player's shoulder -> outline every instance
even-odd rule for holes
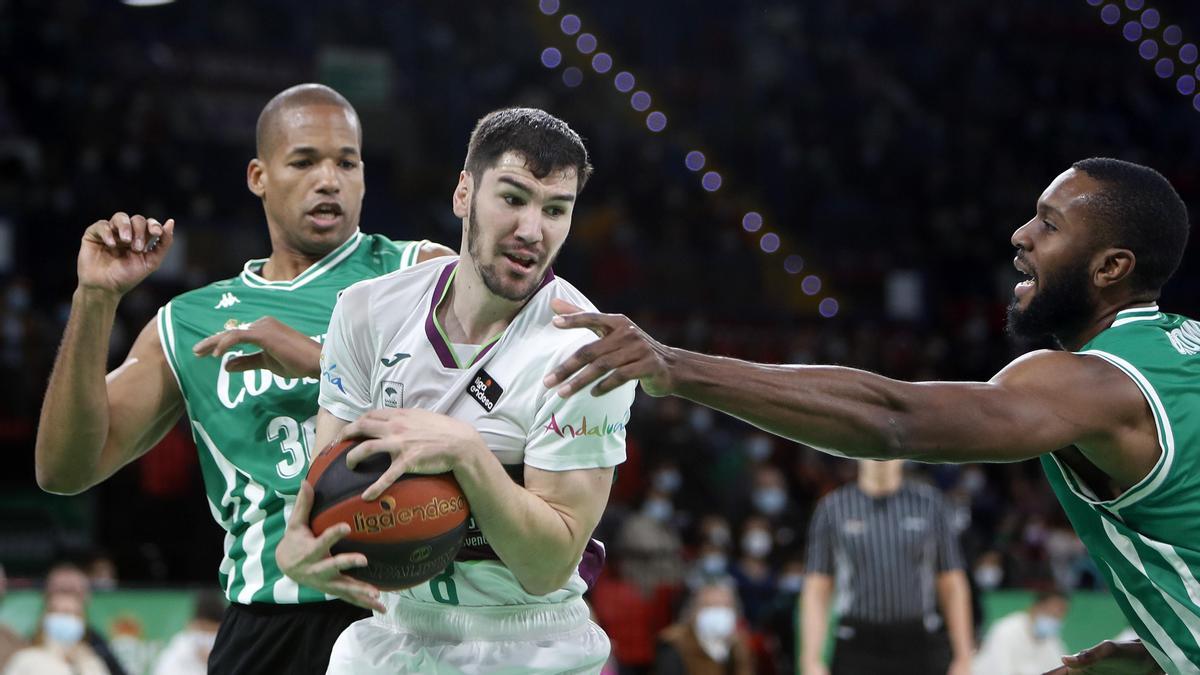
[[[561,352],[570,353],[579,347],[598,339],[595,333],[587,329],[561,329],[554,326],[552,321],[556,314],[551,305],[551,300],[558,299],[568,302],[584,311],[593,312],[598,311],[595,305],[578,289],[561,277],[554,277],[532,297],[526,310],[529,314],[527,328],[528,335],[537,341],[541,351]]]
[[[383,296],[393,297],[397,294],[421,296],[429,287],[436,285],[446,268],[455,259],[443,257],[433,259],[389,272],[378,276],[358,281],[343,289],[339,294],[339,302],[343,303],[350,302],[362,304],[374,304]]]
[[[209,308],[216,310],[220,309],[221,300],[229,296],[227,303],[233,302],[239,292],[244,292],[245,286],[241,281],[239,276],[215,281],[203,286],[182,293],[173,297],[169,302],[172,308],[190,310]]]
[[[929,484],[916,480],[905,480],[902,488],[904,492],[921,501],[930,503],[931,505],[939,507],[945,503],[945,496],[940,490]]]

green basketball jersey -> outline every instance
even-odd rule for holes
[[[1077,352],[1106,360],[1135,382],[1145,397],[1156,422],[1161,457],[1147,476],[1115,499],[1101,501],[1067,465],[1050,454],[1041,458],[1048,479],[1069,518],[1108,583],[1120,608],[1166,673],[1200,673],[1200,529],[1200,322],[1158,311],[1157,305],[1121,311],[1111,325]]]
[[[179,295],[158,311],[160,341],[182,392],[199,457],[211,513],[226,532],[219,576],[228,599],[233,602],[297,603],[326,600],[325,594],[299,586],[278,570],[274,553],[311,458],[320,449],[313,447],[319,382],[313,378],[283,378],[264,370],[230,373],[222,367],[229,358],[258,350],[248,346],[227,353],[221,358],[195,356],[191,350],[199,340],[225,329],[270,315],[322,343],[339,291],[357,282],[412,265],[417,261],[421,242],[393,242],[383,236],[358,233],[291,281],[271,282],[258,275],[265,259],[249,261],[240,275]]]

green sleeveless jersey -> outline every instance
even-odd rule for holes
[[[291,281],[271,282],[258,275],[265,259],[249,261],[240,275],[179,295],[158,311],[157,325],[162,346],[180,387],[199,457],[207,497],[213,516],[226,532],[219,578],[230,602],[296,603],[327,600],[326,594],[300,587],[277,568],[274,554],[311,457],[320,450],[314,446],[319,380],[312,378],[283,378],[265,370],[229,373],[222,366],[229,359],[258,350],[248,346],[225,353],[221,358],[194,356],[192,349],[199,340],[225,329],[270,315],[322,343],[339,291],[357,282],[412,265],[417,259],[422,242],[394,242],[382,236],[358,233]]]
[[[1040,458],[1048,479],[1069,518],[1099,568],[1124,614],[1166,673],[1200,673],[1200,527],[1200,322],[1158,311],[1157,305],[1118,312],[1113,324],[1077,352],[1106,360],[1135,382],[1144,395],[1156,424],[1162,456],[1147,476],[1115,499],[1101,501],[1071,468],[1051,454]]]

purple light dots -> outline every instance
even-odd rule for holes
[[[1182,39],[1182,31],[1180,27],[1176,25],[1172,25],[1163,30],[1163,39],[1166,44],[1173,46],[1178,45]]]
[[[1193,76],[1185,74],[1179,77],[1176,83],[1177,91],[1182,95],[1191,95],[1195,92],[1196,86],[1196,80]]]
[[[743,229],[748,232],[757,232],[763,226],[763,218],[758,212],[752,211],[745,214],[742,220]]]
[[[1158,53],[1158,43],[1151,39],[1146,39],[1141,42],[1138,50],[1141,57],[1146,60],[1150,60],[1156,57]]]
[[[688,152],[685,158],[684,163],[687,168],[692,171],[698,171],[703,168],[706,162],[706,157],[702,152],[695,150]]]
[[[622,93],[628,93],[635,85],[635,79],[633,75],[625,70],[617,74],[614,79],[614,85],[617,90]]]
[[[1123,25],[1122,33],[1125,39],[1131,42],[1135,42],[1141,38],[1143,31],[1143,27],[1138,21],[1130,21]]]
[[[562,63],[562,54],[557,48],[549,47],[542,51],[541,56],[541,61],[544,66],[553,69]]]
[[[807,295],[814,295],[820,291],[822,284],[820,278],[815,275],[808,275],[801,281],[801,290]]]
[[[1160,58],[1155,65],[1155,73],[1161,78],[1165,79],[1171,77],[1174,71],[1174,61],[1168,58]]]
[[[780,239],[778,235],[774,233],[769,232],[762,235],[760,239],[760,248],[767,253],[774,253],[780,248]]]
[[[604,52],[600,52],[593,56],[592,61],[592,68],[598,73],[603,74],[608,72],[612,67],[613,62],[611,56]]]
[[[1141,10],[1144,5],[1144,0],[1126,0],[1125,3],[1127,8],[1132,11],[1136,11]]]
[[[597,46],[597,41],[594,35],[587,33],[583,33],[576,39],[576,46],[579,51],[584,54],[589,54],[595,50]]]
[[[1141,24],[1147,28],[1152,30],[1158,27],[1160,23],[1160,16],[1158,10],[1152,8],[1148,8],[1141,14]]]
[[[1196,46],[1190,42],[1180,47],[1178,55],[1181,61],[1186,64],[1190,64],[1196,61],[1198,51]]]
[[[567,14],[560,20],[560,28],[562,32],[568,35],[573,35],[579,31],[581,27],[581,21],[578,16],[571,14]]]
[[[818,310],[821,316],[825,318],[831,318],[837,315],[839,308],[839,304],[837,300],[831,297],[828,297],[821,300],[818,307]]]
[[[1200,94],[1193,97],[1193,107],[1198,111],[1200,111]]]
[[[641,112],[643,112],[649,108],[651,104],[651,97],[646,91],[638,91],[633,94],[630,100],[634,110]]]
[[[1107,4],[1102,8],[1100,13],[1101,19],[1105,24],[1114,25],[1119,21],[1121,12],[1119,8],[1114,4]]]
[[[793,254],[788,256],[787,256],[784,262],[784,268],[787,273],[792,275],[797,274],[803,269],[804,262],[800,255]]]
[[[701,183],[704,189],[709,192],[716,192],[721,186],[723,181],[721,175],[715,171],[708,171],[702,176]]]
[[[562,76],[563,81],[566,86],[572,88],[577,87],[581,84],[583,77],[583,72],[578,68],[573,66],[564,69]]]
[[[648,129],[655,133],[661,132],[667,126],[667,119],[664,113],[657,111],[653,111],[647,116],[646,123]]]
[[[539,10],[545,15],[553,15],[559,10],[560,6],[559,0],[540,0],[539,5]]]

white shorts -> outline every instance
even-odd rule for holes
[[[580,597],[558,604],[469,608],[408,601],[398,602],[387,615],[378,615],[352,623],[338,638],[333,648],[327,673],[335,675],[387,675],[407,673],[446,675],[485,673],[498,675],[580,673],[598,673],[607,660],[611,647],[606,633],[590,620],[588,607]]]

